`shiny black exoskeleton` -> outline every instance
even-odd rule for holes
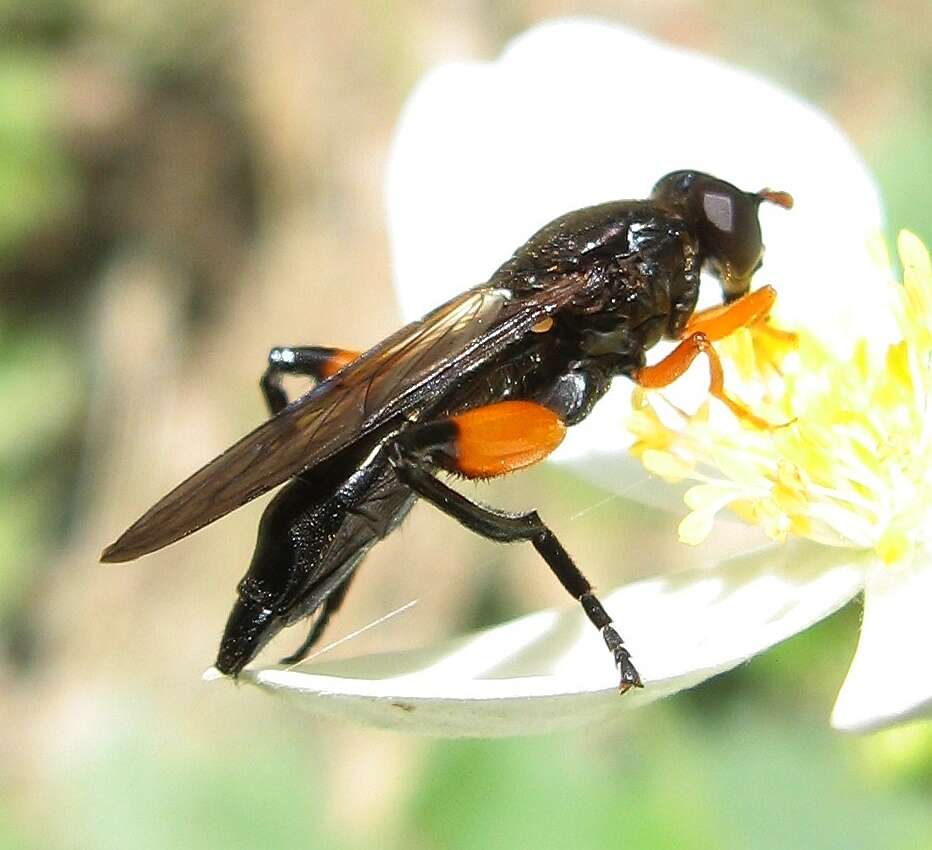
[[[368,548],[396,528],[418,497],[424,498],[472,530],[495,541],[530,541],[602,634],[618,665],[623,689],[641,683],[625,647],[584,576],[537,513],[510,515],[472,502],[436,477],[439,469],[474,477],[462,458],[463,414],[508,400],[530,401],[567,427],[583,420],[617,375],[637,379],[647,351],[662,338],[679,339],[696,306],[703,267],[719,277],[726,304],[746,294],[764,253],[757,211],[762,199],[789,205],[781,192],[746,193],[726,182],[698,172],[679,170],[660,179],[648,200],[612,202],[568,213],[540,229],[482,285],[472,289],[403,329],[327,378],[336,350],[312,347],[273,349],[261,384],[273,417],[163,498],[104,553],[104,560],[128,560],[177,540],[285,480],[292,479],[269,504],[261,521],[256,549],[223,636],[216,667],[235,676],[280,629],[317,612],[309,636],[288,662],[304,657],[344,598],[349,584]],[[280,384],[283,374],[303,374],[321,381],[310,392],[289,404]]]

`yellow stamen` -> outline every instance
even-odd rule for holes
[[[707,403],[674,429],[657,415],[648,394],[641,395],[631,426],[637,438],[633,451],[651,471],[669,480],[690,479],[703,482],[687,491],[686,504],[690,511],[679,527],[680,538],[694,544],[708,536],[715,515],[726,506],[777,541],[792,533],[835,545],[873,549],[885,564],[908,560],[917,546],[932,546],[932,291],[932,264],[924,244],[914,235],[903,232],[897,243],[904,271],[904,284],[889,283],[890,300],[902,337],[885,348],[872,339],[857,339],[850,355],[838,356],[803,328],[794,337],[764,325],[740,330],[717,345],[726,369],[726,384],[737,399],[754,399],[753,408],[772,421],[792,421],[793,425],[764,431],[719,414],[711,417]],[[711,467],[719,477],[697,471]]]

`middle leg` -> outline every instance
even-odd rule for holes
[[[721,362],[708,336],[701,332],[696,332],[682,341],[677,347],[658,363],[638,369],[632,377],[639,386],[649,389],[666,387],[683,375],[699,354],[704,354],[708,357],[710,369],[709,394],[726,404],[735,416],[762,430],[769,430],[775,426],[755,414],[729,396],[724,389],[724,380]]]
[[[282,378],[286,375],[296,375],[309,377],[317,381],[325,380],[333,375],[357,357],[359,352],[319,346],[277,346],[269,351],[267,368],[260,380],[260,387],[271,414],[276,414],[287,406],[289,401],[282,385]]]

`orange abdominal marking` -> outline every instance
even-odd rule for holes
[[[457,433],[454,443],[456,470],[469,478],[490,478],[526,467],[542,460],[564,440],[566,425],[549,409],[536,403],[524,401],[505,401],[468,411],[451,418]]]
[[[551,317],[548,316],[532,326],[531,330],[535,333],[545,333],[552,329],[554,322]]]

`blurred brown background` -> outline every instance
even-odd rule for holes
[[[509,37],[543,18],[578,12],[600,15],[758,71],[818,102],[838,120],[871,163],[884,191],[891,222],[932,238],[932,212],[925,196],[932,179],[932,13],[927,2],[694,2],[326,2],[224,3],[217,0],[1,0],[0,28],[0,847],[369,847],[610,846],[643,847],[932,847],[928,823],[932,737],[924,726],[863,740],[839,738],[825,728],[828,709],[854,646],[858,613],[855,607],[742,672],[611,728],[530,741],[437,744],[310,719],[250,689],[203,685],[238,580],[248,562],[261,504],[253,504],[168,550],[129,565],[99,565],[98,551],[156,498],[259,421],[264,412],[256,383],[271,345],[298,343],[365,348],[399,325],[391,285],[381,186],[386,152],[398,111],[418,76],[438,60],[494,56]],[[399,533],[372,553],[328,637],[336,638],[417,597],[419,605],[334,651],[348,654],[419,645],[534,607],[565,603],[560,589],[523,547],[495,549],[420,506]],[[703,563],[713,550],[683,551],[675,542],[675,519],[647,513],[547,467],[483,487],[483,495],[503,507],[537,506],[603,588],[668,563]],[[291,632],[263,657],[293,648],[304,635]],[[617,554],[636,533],[638,554],[619,564]]]

